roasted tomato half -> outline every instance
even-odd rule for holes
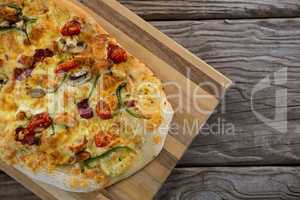
[[[61,28],[60,33],[64,36],[70,36],[79,35],[81,31],[81,23],[79,21],[75,20],[72,20],[68,22]]]
[[[29,123],[27,127],[28,131],[31,132],[35,133],[40,132],[47,128],[52,124],[52,120],[48,113],[46,112],[45,112],[33,116]]]
[[[116,64],[123,63],[121,62],[126,62],[128,57],[126,51],[122,48],[117,45],[111,44],[109,44],[107,51],[108,51],[107,53],[108,59],[109,59],[115,63]]]

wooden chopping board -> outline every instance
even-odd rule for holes
[[[142,170],[138,172],[133,176],[110,187],[104,190],[88,193],[73,193],[67,192],[37,181],[33,181],[13,168],[0,162],[0,169],[7,173],[21,183],[27,188],[43,199],[64,200],[85,200],[100,199],[123,200],[131,200],[152,199],[169,175],[176,164],[208,118],[218,104],[220,99],[231,84],[231,81],[162,33],[114,0],[82,0],[82,4],[73,0],[69,0],[69,2],[76,5],[92,15],[101,26],[114,37],[131,53],[150,67],[154,72],[165,84],[165,90],[169,100],[176,112],[173,119],[172,125],[163,150],[158,157]]]

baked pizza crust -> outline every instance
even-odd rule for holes
[[[162,102],[164,102],[162,106],[162,113],[163,123],[159,127],[159,128],[149,134],[145,133],[145,142],[137,157],[135,161],[125,173],[119,176],[112,178],[110,178],[109,183],[104,184],[100,184],[95,181],[80,175],[76,177],[77,181],[82,182],[88,182],[85,186],[72,187],[70,183],[71,183],[74,176],[70,171],[69,167],[59,168],[49,173],[46,169],[34,172],[30,169],[24,165],[18,164],[14,165],[15,168],[26,175],[35,180],[58,187],[60,189],[72,192],[89,192],[104,188],[128,177],[134,174],[140,170],[157,157],[162,150],[168,133],[174,112],[171,105],[167,100],[165,94],[162,94]],[[87,12],[83,9],[76,5],[76,3],[71,0],[52,0],[59,6],[64,7],[76,14],[76,16],[80,17],[86,20],[97,28],[99,32],[103,33],[107,33],[95,20],[93,15]],[[152,74],[151,70],[146,67],[145,65],[141,64],[139,69],[141,74]],[[161,140],[159,143],[155,143],[152,137],[156,135],[160,136]]]
[[[39,181],[55,186],[63,190],[73,192],[83,193],[90,192],[107,187],[111,185],[131,176],[136,173],[148,164],[157,157],[162,150],[169,130],[173,115],[173,111],[172,107],[165,97],[165,102],[163,110],[164,122],[156,131],[149,134],[145,134],[149,136],[146,139],[146,143],[144,144],[139,156],[127,172],[120,176],[111,179],[107,185],[102,185],[97,183],[93,180],[88,180],[84,177],[76,177],[79,182],[89,181],[88,182],[86,187],[74,187],[70,186],[70,182],[72,182],[74,175],[68,172],[68,168],[64,168],[58,169],[50,173],[46,170],[42,170],[35,173],[27,167],[23,165],[15,165],[14,167],[21,172],[33,179]],[[161,138],[161,143],[157,144],[153,143],[151,137],[154,135],[159,135]]]

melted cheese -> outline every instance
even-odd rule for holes
[[[73,56],[60,53],[50,58],[46,58],[35,66],[30,76],[20,81],[12,80],[14,70],[16,66],[23,67],[18,64],[18,58],[22,55],[33,56],[36,49],[52,49],[53,43],[62,37],[59,31],[62,26],[76,15],[63,8],[59,7],[51,1],[35,0],[34,2],[25,0],[24,15],[38,19],[28,27],[28,34],[31,44],[26,44],[25,34],[18,31],[11,31],[0,34],[0,59],[4,60],[4,67],[0,67],[0,72],[5,74],[11,79],[0,91],[0,129],[6,131],[0,132],[0,158],[8,162],[15,162],[24,164],[34,170],[45,167],[51,171],[62,165],[69,164],[76,160],[76,152],[72,151],[70,147],[81,144],[85,137],[87,142],[85,151],[89,152],[92,157],[98,156],[115,146],[128,146],[138,152],[144,143],[145,130],[153,131],[159,127],[163,120],[162,114],[163,92],[161,83],[146,66],[128,53],[128,61],[112,65],[110,72],[104,67],[96,66],[107,58],[107,46],[108,42],[116,43],[115,39],[109,37],[91,24],[82,20],[82,31],[78,38],[86,43],[87,47],[80,55],[88,56],[95,61],[95,65],[91,67],[93,78],[85,83],[75,86],[69,84],[68,79],[64,80],[63,76],[55,74],[56,65]],[[28,120],[16,120],[16,113],[24,111],[33,115],[47,111],[52,119],[60,113],[69,113],[76,122],[76,126],[67,128],[62,125],[55,124],[41,133],[41,146],[35,146],[23,145],[15,140],[15,131],[17,127],[28,125]],[[118,103],[116,92],[118,85],[125,81],[130,82],[129,96],[137,100],[137,106],[143,113],[151,118],[147,120],[133,117],[123,109],[110,120],[102,120],[96,115],[95,108],[100,99],[105,99],[113,110],[117,109]],[[94,176],[95,171],[87,173],[88,177],[103,181],[105,176],[115,177],[124,173],[134,161],[135,156],[125,152],[113,154],[102,161],[97,176]],[[95,146],[95,135],[101,131],[120,135],[109,146],[101,148]],[[94,117],[90,119],[84,119],[80,117],[76,104],[82,100],[88,98],[90,93],[89,105],[94,111]],[[37,88],[46,91],[44,96],[33,99],[28,90]],[[92,93],[96,72],[101,74],[99,81],[95,83],[95,89]],[[67,38],[67,43],[75,45],[76,39]],[[48,92],[53,88],[59,86],[55,92]],[[159,138],[154,137],[155,143],[160,143]],[[71,185],[77,186],[76,179]],[[79,169],[75,164],[73,170]]]

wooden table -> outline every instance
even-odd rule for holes
[[[228,92],[223,102],[196,139],[156,197],[158,199],[165,199],[238,200],[242,199],[269,200],[300,200],[300,133],[300,70],[300,17],[300,0],[169,0],[119,0],[124,4],[165,33],[233,80],[235,84]],[[0,200],[30,200],[38,198],[6,175],[0,172]],[[262,120],[262,116],[271,119],[278,116],[272,123],[266,124],[266,120]],[[269,76],[270,83],[260,81]],[[261,86],[271,86],[261,90]],[[252,94],[257,88],[257,92]]]

